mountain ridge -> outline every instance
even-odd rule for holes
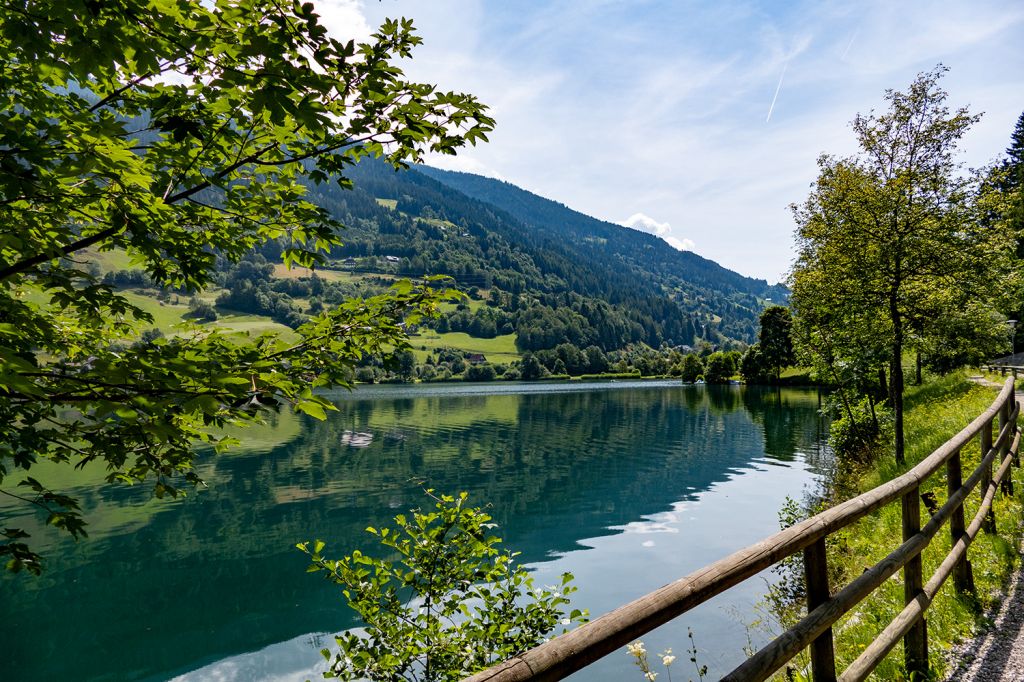
[[[415,171],[436,179],[467,195],[498,207],[520,218],[532,218],[533,222],[561,221],[563,225],[578,225],[572,230],[575,236],[582,238],[587,234],[601,236],[622,235],[624,229],[631,232],[630,238],[643,240],[659,252],[662,261],[670,262],[674,257],[683,268],[687,266],[711,270],[723,275],[735,277],[737,282],[747,281],[751,291],[762,290],[773,290],[785,299],[787,291],[781,283],[771,284],[766,280],[745,275],[727,268],[693,251],[676,249],[658,236],[633,228],[597,218],[576,210],[561,202],[541,196],[507,181],[475,174],[420,165],[412,167]]]

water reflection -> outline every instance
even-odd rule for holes
[[[766,481],[765,461],[818,463],[821,428],[815,392],[728,387],[608,384],[598,386],[518,387],[443,387],[432,392],[393,387],[337,396],[339,411],[324,422],[282,414],[276,427],[256,438],[251,450],[207,460],[200,471],[211,487],[176,503],[154,503],[140,490],[97,487],[79,490],[92,523],[92,538],[77,545],[56,537],[46,549],[54,559],[41,580],[4,577],[0,635],[8,645],[8,665],[22,679],[163,679],[245,652],[355,625],[334,587],[304,575],[304,559],[293,543],[319,536],[340,554],[366,544],[365,526],[387,524],[396,512],[423,504],[421,485],[447,491],[468,490],[473,501],[490,503],[506,541],[527,562],[609,562],[605,572],[651,573],[650,557],[640,558],[632,543],[620,551],[602,550],[628,540],[603,543],[598,539],[668,528],[651,524],[651,517],[690,504],[711,505],[714,491],[743,478]],[[592,576],[585,604],[597,613],[618,604],[622,586],[601,585],[601,576]],[[701,550],[686,548],[687,561],[724,551],[720,539],[700,537]],[[773,485],[800,487],[810,476],[801,468]],[[756,509],[759,498],[749,490],[731,508]],[[777,510],[776,494],[762,511],[770,532]],[[688,566],[660,558],[673,578]],[[713,518],[702,521],[701,531],[714,535]],[[677,541],[694,542],[694,528]],[[586,568],[573,566],[581,585]],[[60,628],[44,614],[59,614]],[[639,544],[658,555],[659,546]]]

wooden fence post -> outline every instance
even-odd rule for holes
[[[1009,421],[1010,405],[1010,398],[999,407],[998,420],[999,434],[1001,434]],[[1012,434],[1009,434],[1001,443],[997,460],[997,469],[1001,464],[1012,446]],[[1013,495],[1014,490],[1014,486],[1012,478],[1012,471],[1008,471],[1001,482],[1000,488],[1003,495]]]
[[[1010,405],[1013,406],[1011,413],[1017,408],[1016,390],[1016,386],[1014,386],[1014,392],[1009,396]],[[1018,424],[1017,426],[1018,415],[1015,415],[1012,420],[1011,437],[1011,442],[1017,432]],[[1020,465],[1019,450],[1013,453],[1013,465],[1019,467]]]
[[[923,679],[927,679],[928,664],[927,645],[927,623],[922,613],[918,620],[908,631],[904,637],[905,668],[909,677],[916,673]],[[905,542],[920,532],[920,514],[919,487],[914,487],[902,497],[902,521],[903,541]],[[922,559],[919,552],[906,563],[903,569],[905,600],[905,604],[909,604],[917,598],[923,589]]]
[[[830,598],[830,590],[828,582],[826,547],[825,536],[804,549],[803,555],[807,593],[807,604],[809,613]],[[812,666],[813,682],[836,682],[836,676],[832,628],[829,627],[811,643],[810,649]]]
[[[963,557],[954,568],[953,574],[955,590],[959,593],[966,593],[975,594],[975,589],[971,565],[966,552]],[[957,450],[947,461],[947,493],[950,498],[963,486],[960,450]],[[951,539],[951,545],[955,545],[965,533],[965,516],[962,504],[952,511],[949,523]]]
[[[981,457],[984,459],[992,448],[992,421],[990,417],[983,426],[980,433],[981,453]],[[980,492],[983,499],[986,494],[992,482],[992,465],[991,463],[983,468]],[[991,534],[996,532],[996,520],[993,504],[984,521],[982,527],[985,532]]]

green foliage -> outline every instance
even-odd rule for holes
[[[712,384],[720,384],[727,383],[736,372],[733,356],[729,353],[715,352],[708,357],[704,373],[704,378],[707,383]]]
[[[586,612],[574,610],[567,615],[563,612],[573,591],[572,574],[563,573],[559,587],[536,589],[528,572],[514,561],[516,555],[500,548],[491,517],[479,509],[466,506],[466,492],[456,497],[444,495],[436,499],[435,511],[395,516],[396,528],[367,529],[395,559],[379,559],[357,552],[338,561],[322,557],[323,542],[303,543],[297,547],[311,556],[310,572],[324,572],[327,578],[341,587],[348,603],[363,618],[364,632],[347,632],[335,638],[341,650],[334,656],[327,676],[347,680],[400,681],[454,681],[536,646],[558,626],[586,622]],[[323,650],[324,657],[331,659],[330,651]]]
[[[888,397],[894,411],[896,461],[904,460],[902,359],[905,348],[937,353],[942,349],[980,348],[980,340],[973,330],[986,329],[986,339],[1001,320],[994,312],[1000,299],[1012,290],[1013,234],[1002,226],[985,224],[978,202],[979,176],[965,172],[955,157],[960,140],[979,117],[963,109],[951,112],[938,82],[945,69],[940,67],[918,76],[906,92],[887,91],[888,110],[880,115],[857,116],[852,124],[861,152],[850,158],[820,157],[819,177],[807,201],[793,209],[797,225],[798,256],[791,277],[798,329],[795,336],[807,365],[815,366],[824,381],[862,393],[880,369],[889,373]]]
[[[682,381],[691,383],[696,381],[704,374],[704,364],[699,355],[691,353],[684,356],[682,363],[682,368],[681,377]]]
[[[527,380],[538,379],[544,377],[548,372],[546,368],[541,364],[535,355],[531,353],[527,353],[523,358],[520,364],[520,379]]]
[[[760,317],[759,348],[760,359],[763,367],[777,380],[783,369],[795,363],[796,359],[792,339],[792,316],[789,308],[782,306],[770,306],[763,311]]]
[[[943,679],[950,662],[947,650],[987,625],[983,610],[998,604],[1007,581],[1019,561],[1021,502],[1013,496],[998,494],[995,501],[998,534],[979,533],[969,550],[978,596],[958,594],[949,585],[940,591],[927,612],[930,669],[937,679]],[[907,389],[907,466],[921,461],[992,404],[997,391],[970,382],[963,374],[953,374]],[[898,546],[902,534],[901,507],[897,500],[828,538],[827,547],[830,586],[834,593]],[[901,579],[887,580],[877,591],[848,613],[834,626],[837,669],[845,669],[904,607],[904,591]],[[837,472],[842,480],[830,479],[822,500],[803,505],[791,501],[779,516],[785,526],[892,479],[906,470],[888,458],[877,457],[885,449],[879,445],[871,461],[853,471]],[[768,628],[776,635],[806,613],[799,554],[783,568],[778,590],[773,589],[767,601],[768,617],[776,624]],[[925,579],[933,574],[951,547],[948,531],[939,532],[922,554]],[[907,680],[899,646],[878,667],[873,676],[887,680]],[[945,478],[941,471],[922,483],[921,492],[941,505],[947,499]],[[961,451],[964,479],[979,464],[981,452],[976,440]],[[980,496],[976,488],[964,507],[968,520],[976,513]],[[810,674],[808,657],[794,658],[795,674]],[[1021,470],[1013,467],[1014,485],[1022,485]]]
[[[868,396],[852,403],[848,412],[839,411],[830,424],[829,442],[841,466],[847,467],[851,464],[865,465],[881,450],[884,443],[890,442],[892,425],[891,411],[872,402]]]
[[[214,307],[210,303],[194,297],[189,304],[189,312],[187,316],[199,322],[212,322],[218,320],[218,315]]]
[[[472,381],[483,382],[492,381],[497,378],[497,373],[495,367],[489,363],[472,364],[465,370],[464,377],[465,381]]]
[[[744,354],[740,363],[740,373],[744,381],[751,384],[766,383],[774,378],[770,368],[767,365],[763,354],[761,350],[761,345],[756,343],[750,346]]]
[[[393,61],[409,57],[419,41],[409,21],[386,21],[365,45],[330,38],[310,5],[272,0],[148,1],[31,0],[4,3],[0,16],[1,91],[5,105],[0,111],[0,360],[0,484],[13,484],[21,493],[0,489],[42,509],[51,524],[77,537],[85,533],[74,500],[25,475],[41,459],[82,467],[97,459],[107,466],[109,483],[152,482],[156,496],[179,495],[181,485],[200,482],[192,467],[196,442],[225,448],[232,440],[217,433],[221,426],[257,422],[262,412],[284,403],[320,419],[332,405],[313,390],[350,383],[353,368],[364,356],[406,348],[405,327],[429,315],[446,296],[433,282],[397,284],[389,293],[343,304],[296,326],[298,341],[272,335],[229,339],[216,329],[186,325],[176,333],[124,352],[154,317],[75,259],[85,250],[122,250],[155,286],[198,293],[214,283],[218,259],[231,263],[272,239],[282,244],[281,260],[310,267],[339,242],[339,222],[309,200],[309,185],[332,180],[345,189],[352,183],[344,174],[361,158],[376,156],[399,168],[429,152],[452,153],[463,144],[484,140],[493,123],[474,97],[407,80]],[[41,570],[21,531],[10,528],[0,554],[12,557],[9,569]]]

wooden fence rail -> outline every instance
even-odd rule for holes
[[[902,638],[907,671],[925,674],[928,666],[926,610],[945,581],[952,575],[957,592],[974,592],[973,577],[966,550],[979,532],[995,532],[993,502],[998,491],[1012,495],[1011,465],[1019,465],[1020,434],[1016,425],[1020,408],[1014,399],[1014,378],[1008,378],[995,402],[965,428],[906,473],[870,491],[842,503],[665,586],[550,641],[470,677],[463,682],[535,682],[560,680],[754,575],[801,551],[803,555],[809,613],[798,623],[754,654],[722,679],[733,681],[764,681],[798,653],[809,647],[814,682],[864,680]],[[825,538],[897,499],[902,505],[903,544],[847,585],[835,591],[829,587]],[[841,675],[836,675],[831,626],[902,568],[906,607]],[[946,473],[948,500],[921,525],[920,486],[943,467]],[[952,547],[935,573],[925,582],[920,554],[948,521]],[[977,436],[982,462],[964,481],[960,454]],[[979,486],[981,502],[970,524],[965,524],[964,503]],[[998,436],[993,440],[992,426],[998,418]]]

